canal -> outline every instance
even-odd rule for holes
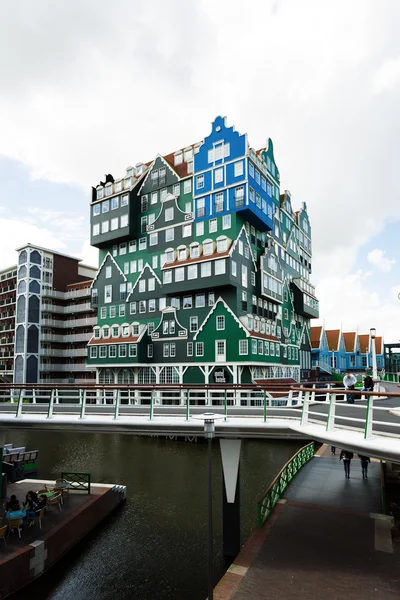
[[[98,527],[47,573],[21,592],[12,596],[12,600],[24,600],[29,597],[56,600],[105,600],[113,598],[120,600],[205,600],[207,593],[207,446],[202,440],[196,443],[126,435],[42,432],[17,430],[10,433],[0,430],[0,445],[10,442],[17,446],[26,446],[28,450],[39,450],[40,478],[53,479],[63,471],[89,471],[92,476],[92,481],[125,484],[128,492],[126,504]],[[263,441],[244,440],[242,444],[240,489],[241,497],[241,526],[243,543],[256,525],[257,499],[283,465],[305,442],[267,440]],[[222,469],[219,445],[215,440],[213,451],[213,475],[215,583],[220,579],[227,567],[222,555]]]

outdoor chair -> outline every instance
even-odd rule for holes
[[[69,481],[68,483],[65,479],[59,478],[55,480],[55,491],[62,493],[62,504],[64,499],[65,498],[69,498]]]
[[[29,526],[31,526],[36,520],[37,522],[38,520],[40,529],[42,528],[42,519],[44,518],[46,510],[45,506],[44,508],[40,509],[37,511],[35,511],[35,515],[34,517],[30,517],[30,522]]]
[[[2,538],[6,547],[7,547],[6,537],[5,536],[7,529],[7,525],[0,527],[0,539]]]
[[[48,499],[48,506],[58,505],[60,511],[62,510],[61,506],[62,498],[62,494],[60,493],[58,493]]]
[[[19,517],[15,517],[17,518],[12,518],[8,519],[8,527],[9,529],[7,538],[9,537],[10,533],[16,530],[17,530],[19,538],[21,538],[22,525],[20,524],[21,522],[21,518]]]

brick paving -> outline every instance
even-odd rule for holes
[[[351,600],[392,600],[400,598],[399,548],[395,546],[393,552],[384,552],[375,550],[377,535],[377,520],[370,515],[381,511],[380,490],[380,463],[371,463],[367,480],[363,480],[358,459],[352,460],[350,480],[345,479],[342,465],[339,461],[339,448],[335,457],[331,457],[330,448],[322,447],[320,455],[305,465],[288,487],[283,497],[262,529],[254,531],[231,567],[216,587],[214,593],[215,600],[309,600],[322,597],[326,600],[340,600],[345,597]]]

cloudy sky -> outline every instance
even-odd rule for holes
[[[396,0],[254,0],[248,3],[235,0],[150,0],[146,3],[126,0],[71,0],[62,3],[49,0],[3,2],[0,24],[0,268],[15,262],[14,248],[29,241],[81,257],[93,265],[97,259],[88,242],[89,191],[106,172],[121,177],[128,165],[152,159],[157,152],[167,153],[206,137],[215,116],[222,113],[239,131],[248,133],[251,146],[260,148],[270,136],[273,140],[283,188],[291,191],[294,209],[307,202],[313,229],[314,274],[322,316],[327,327],[359,328],[362,333],[374,325],[387,341],[400,341],[400,287],[398,246],[400,214],[398,168],[399,164],[400,40],[398,33],[400,2]]]

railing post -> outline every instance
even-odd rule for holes
[[[305,393],[303,404],[303,407],[301,419],[301,425],[308,425],[309,409],[310,394],[307,390]]]
[[[189,391],[190,390],[186,389],[186,419],[188,422],[189,418]]]
[[[119,389],[115,390],[115,400],[114,415],[114,419],[117,419],[119,415]]]
[[[47,418],[51,418],[53,417],[53,413],[54,395],[54,389],[52,389],[51,392],[48,411]]]
[[[299,390],[298,393],[297,405],[300,406],[302,404],[303,400],[303,392]]]
[[[225,388],[224,393],[224,421],[227,421],[227,391]]]
[[[266,422],[266,391],[264,388],[263,399],[263,412],[264,422]]]
[[[288,400],[287,405],[288,407],[293,406],[293,390],[291,389],[290,388],[288,396]]]
[[[329,400],[329,409],[327,423],[326,427],[326,431],[332,431],[335,427],[335,417],[336,403],[335,405],[336,399],[336,394],[334,393],[331,394],[327,393],[327,398],[328,396],[330,397],[326,399]]]
[[[86,389],[81,389],[79,390],[80,396],[80,405],[81,403],[80,419],[81,419],[85,418],[85,414],[86,394]]]
[[[15,416],[17,417],[21,417],[22,405],[23,396],[22,398],[23,393],[23,389],[21,388],[20,387],[19,393],[17,405],[17,408]]]
[[[313,389],[312,393],[311,394],[311,401],[314,402],[315,402],[315,382],[312,387]]]
[[[54,400],[56,404],[59,404],[59,397],[58,390],[56,387],[55,392],[55,396]]]
[[[149,417],[151,421],[153,418],[153,409],[154,395],[155,391],[154,388],[151,392],[150,403],[150,410]]]
[[[34,404],[36,404],[36,388],[33,389],[32,402]]]
[[[373,397],[374,396],[370,395],[368,397],[366,411],[366,420],[364,432],[364,439],[368,439],[368,438],[372,437],[373,427]]]

